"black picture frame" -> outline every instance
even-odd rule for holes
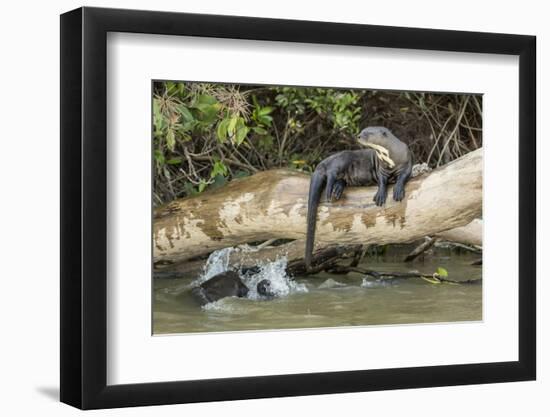
[[[533,380],[536,376],[536,115],[536,38],[532,36],[287,20],[84,7],[61,15],[61,354],[61,401],[82,409],[104,408],[350,392]],[[519,361],[506,362],[264,376],[107,386],[107,319],[106,250],[107,238],[106,41],[108,32],[120,32],[328,44],[514,55],[519,56],[519,295]]]

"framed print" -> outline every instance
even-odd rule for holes
[[[535,259],[535,38],[531,36],[113,9],[82,8],[61,15],[61,401],[85,409],[533,380],[536,374]]]

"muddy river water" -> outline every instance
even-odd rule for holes
[[[270,278],[279,297],[268,301],[259,299],[253,290],[248,298],[226,298],[202,307],[191,297],[189,291],[192,286],[227,267],[221,259],[215,259],[199,280],[179,279],[154,279],[153,334],[307,328],[468,321],[482,321],[482,284],[433,284],[420,278],[404,279],[380,282],[357,273],[338,275],[323,273],[311,276],[289,278],[284,274],[285,259],[263,266],[261,273],[245,282],[252,289],[260,279]],[[423,260],[407,264],[402,262],[403,254],[398,252],[391,255],[365,257],[361,266],[378,271],[434,273],[439,266],[445,268],[452,280],[481,279],[482,267],[470,265],[480,256],[472,253],[457,253],[447,249],[438,249],[435,254]]]

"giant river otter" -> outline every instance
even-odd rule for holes
[[[204,305],[226,297],[247,297],[249,289],[242,281],[238,273],[234,271],[226,271],[211,278],[191,290],[192,295],[199,304]],[[258,294],[267,299],[272,299],[275,295],[271,290],[271,284],[269,280],[265,279],[258,282],[257,287]]]
[[[318,164],[311,178],[309,193],[307,221],[307,233],[305,255],[306,268],[310,270],[315,233],[317,210],[323,188],[325,187],[326,201],[337,200],[341,198],[344,188],[348,186],[365,186],[377,184],[379,188],[373,199],[378,207],[384,205],[387,197],[387,183],[395,182],[393,197],[395,201],[400,201],[404,198],[405,192],[404,187],[411,175],[412,169],[412,157],[408,146],[397,138],[387,129],[383,127],[368,127],[359,134],[358,142],[370,149],[343,151],[330,156],[325,159]]]

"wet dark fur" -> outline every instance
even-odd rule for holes
[[[247,297],[249,289],[242,281],[238,273],[234,271],[226,271],[215,276],[204,282],[199,286],[192,289],[191,293],[193,297],[199,304],[204,305],[221,299],[227,297]],[[257,284],[257,292],[266,299],[271,299],[276,296],[271,290],[271,282],[265,278]]]
[[[339,200],[347,186],[367,186],[377,184],[379,188],[373,199],[378,207],[384,205],[387,197],[387,184],[395,182],[393,197],[395,201],[400,201],[404,198],[405,192],[404,188],[412,172],[412,158],[407,146],[390,133],[386,128],[376,127],[364,129],[360,136],[361,139],[370,140],[387,148],[396,166],[392,168],[378,158],[375,150],[369,148],[351,151],[343,151],[330,156],[325,159],[318,164],[311,178],[308,203],[307,230],[305,257],[306,268],[310,269],[316,227],[317,211],[323,189],[325,188],[326,201]]]
[[[239,274],[233,271],[227,271],[217,275],[204,282],[199,286],[190,290],[195,299],[202,305],[227,297],[235,296],[238,297],[246,297],[249,291],[248,287],[243,283],[239,276]]]

